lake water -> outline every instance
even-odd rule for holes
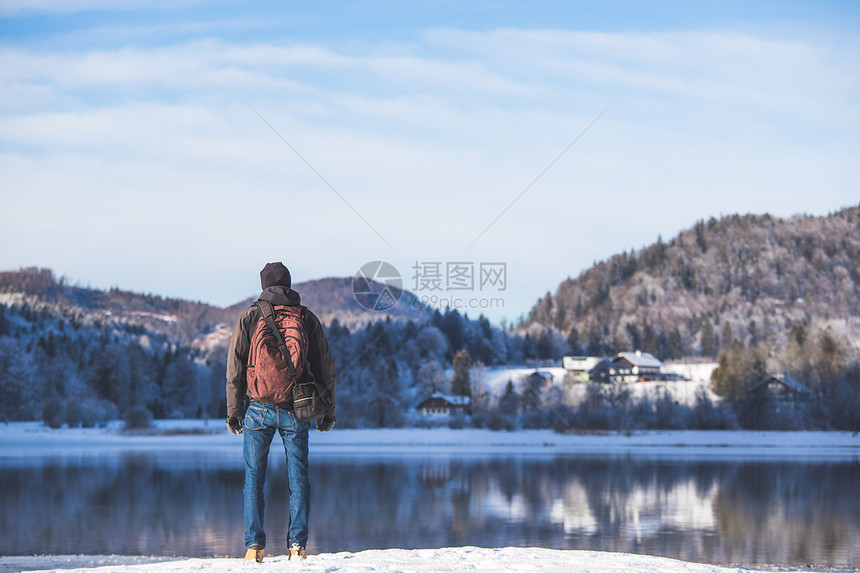
[[[488,547],[529,546],[643,553],[711,563],[776,564],[860,567],[860,463],[854,461],[817,462],[692,460],[562,455],[471,458],[465,457],[312,457],[313,493],[310,552],[355,551],[372,548],[420,548],[471,545]],[[12,458],[0,459],[0,554],[149,554],[195,556],[236,556],[242,554],[242,462],[232,454],[134,453],[101,456]],[[287,509],[285,463],[273,452],[269,472],[266,521],[270,554],[284,553]]]

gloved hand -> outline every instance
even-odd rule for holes
[[[321,432],[325,432],[329,431],[334,427],[336,420],[335,415],[325,415],[322,419],[317,421],[317,429]]]
[[[235,417],[229,417],[226,421],[227,428],[230,434],[237,435],[242,434],[243,430],[242,420]]]

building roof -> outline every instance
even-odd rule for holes
[[[439,392],[435,392],[428,398],[438,398],[443,400],[452,406],[470,406],[470,396],[453,395],[449,395]]]
[[[598,361],[590,371],[605,369],[615,370],[619,368],[619,365],[615,363],[605,359]]]
[[[603,359],[594,366],[589,372],[590,375],[596,375],[601,371],[608,370],[611,375],[617,375],[622,376],[631,374],[631,367],[626,365],[619,364],[606,359]]]
[[[773,376],[787,386],[798,392],[803,393],[811,393],[811,391],[808,387],[801,383],[788,376]]]
[[[754,389],[766,385],[774,381],[776,381],[782,384],[790,390],[802,394],[811,394],[812,391],[805,385],[788,376],[782,375],[772,375],[763,382],[752,388]]]
[[[564,356],[562,362],[563,367],[568,370],[587,371],[594,367],[598,363],[600,362],[601,358],[592,356]]]
[[[634,366],[649,368],[660,368],[664,365],[660,360],[650,353],[638,351],[632,352],[622,352],[616,355],[613,359],[613,361],[626,360]]]

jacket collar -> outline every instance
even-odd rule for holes
[[[276,285],[267,288],[260,293],[259,300],[267,301],[274,305],[300,306],[301,300],[299,293],[287,287],[280,285]]]

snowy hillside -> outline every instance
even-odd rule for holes
[[[536,372],[545,378],[548,384],[564,394],[564,403],[577,406],[586,396],[589,384],[565,382],[566,369],[559,367],[537,367],[516,366],[508,367],[493,367],[473,368],[470,374],[479,395],[485,393],[491,400],[497,399],[504,393],[507,383],[511,382],[517,392],[522,393],[528,377]],[[712,402],[719,402],[720,398],[710,390],[709,382],[711,374],[717,363],[670,363],[663,366],[663,371],[677,374],[684,379],[675,381],[657,381],[630,383],[628,387],[633,398],[647,397],[653,399],[660,396],[665,392],[678,402],[687,405],[694,405],[699,392],[704,392]],[[454,372],[449,370],[445,373],[450,377]]]
[[[860,298],[857,263],[860,246],[860,207],[852,207],[821,217],[800,215],[784,219],[767,215],[730,215],[717,219],[702,220],[664,243],[662,239],[640,250],[620,253],[562,282],[554,294],[549,293],[530,310],[526,323],[554,328],[583,351],[572,348],[574,354],[609,354],[612,348],[639,348],[664,359],[694,356],[716,356],[727,350],[733,338],[747,345],[767,344],[774,352],[784,348],[793,329],[803,325],[829,327],[855,342],[860,324],[856,311]]]

